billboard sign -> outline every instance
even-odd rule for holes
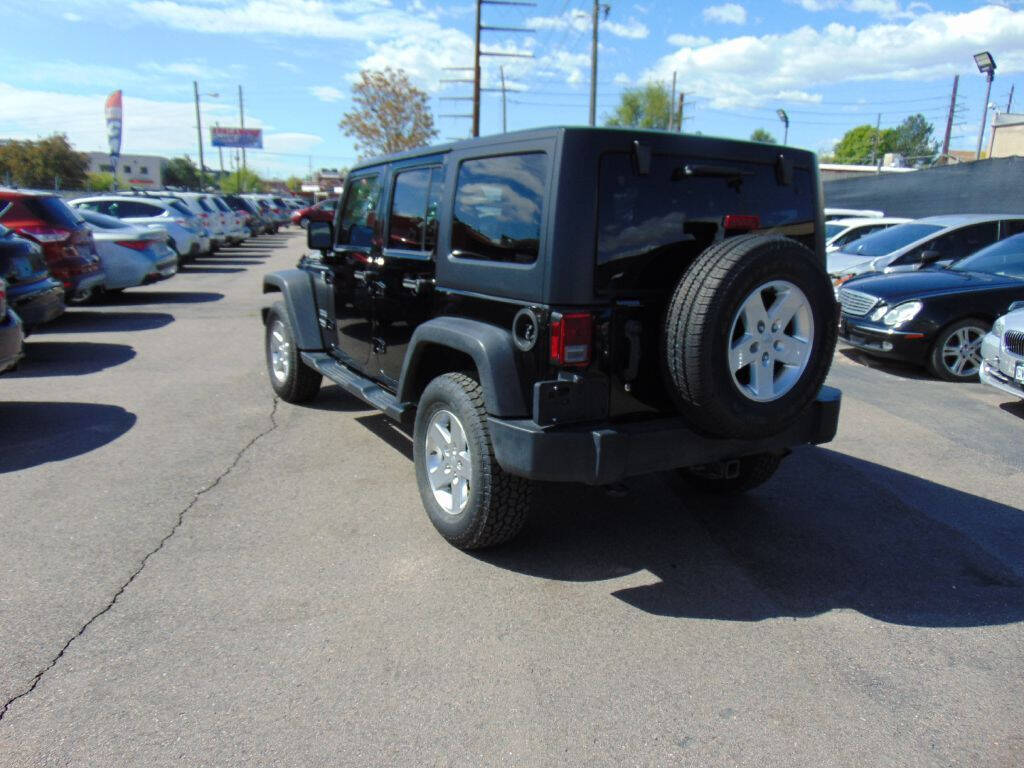
[[[115,166],[120,153],[122,138],[122,90],[117,90],[110,94],[105,103],[105,115],[107,136],[110,155]]]
[[[211,142],[213,147],[247,148],[257,148],[262,149],[262,129],[235,128],[229,127],[211,127]]]

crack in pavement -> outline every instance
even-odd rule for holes
[[[74,641],[83,635],[88,628],[98,619],[112,609],[127,588],[143,570],[151,557],[159,552],[181,527],[187,514],[197,503],[201,497],[216,488],[222,480],[234,470],[244,455],[255,443],[278,427],[276,416],[279,400],[275,395],[270,416],[271,426],[257,434],[242,449],[238,451],[229,466],[208,485],[197,492],[187,506],[180,511],[172,528],[158,543],[155,547],[144,556],[136,569],[120,587],[106,605],[85,622],[82,626],[63,646],[53,659],[35,675],[29,687],[25,690],[7,700],[0,709],[0,722],[4,718],[13,703],[33,692],[45,674],[57,664]]]

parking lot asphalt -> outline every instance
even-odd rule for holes
[[[263,364],[260,279],[266,270],[294,265],[304,240],[294,233],[265,237],[192,265],[171,280],[79,308],[28,340],[22,368],[0,378],[0,765],[507,765],[1008,766],[1024,764],[1024,405],[982,386],[941,383],[912,368],[872,363],[849,349],[838,350],[829,382],[845,391],[840,433],[831,445],[796,450],[769,484],[739,500],[686,495],[669,475],[634,478],[623,497],[583,486],[542,485],[526,532],[509,546],[473,555],[452,549],[433,531],[421,507],[412,470],[410,437],[332,385],[310,407],[274,402]]]

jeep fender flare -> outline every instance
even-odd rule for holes
[[[514,343],[511,331],[483,322],[460,317],[443,316],[427,321],[419,325],[412,335],[402,368],[398,385],[397,398],[399,402],[415,402],[418,394],[415,390],[417,379],[416,371],[432,347],[442,347],[466,354],[473,360],[484,395],[486,409],[489,415],[501,418],[525,418],[530,412],[522,393]]]
[[[299,268],[272,272],[263,277],[263,293],[281,292],[283,297],[289,321],[295,335],[298,348],[304,351],[316,351],[324,349],[320,328],[317,322],[317,308],[313,288],[312,279],[309,273]],[[267,308],[261,312],[266,323]]]

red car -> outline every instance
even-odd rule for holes
[[[52,276],[63,284],[66,296],[74,300],[85,300],[96,290],[102,288],[105,278],[92,236],[84,221],[59,197],[51,193],[0,189],[0,209],[11,203],[3,214],[1,223],[18,234],[40,245],[48,269]]]
[[[291,221],[303,228],[307,227],[309,222],[316,221],[332,222],[335,214],[338,198],[331,198],[322,201],[312,206],[299,209],[291,214]]]

